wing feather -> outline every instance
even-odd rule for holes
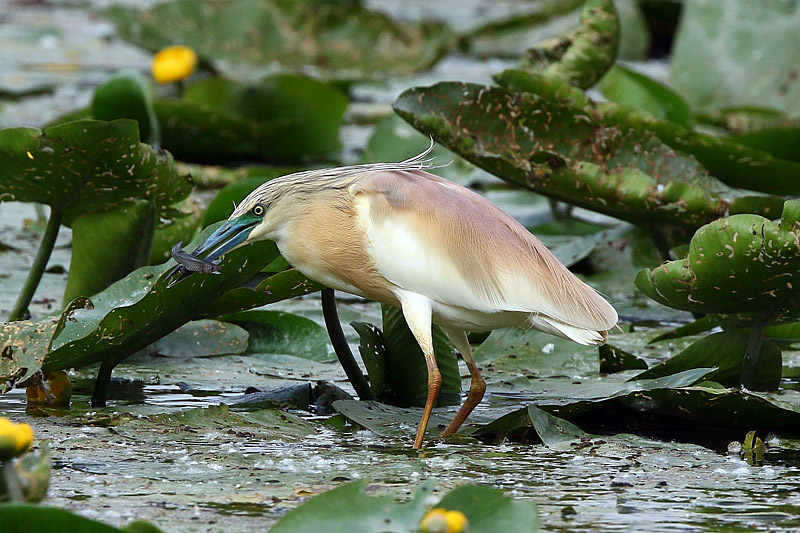
[[[511,217],[479,195],[457,184],[423,171],[381,171],[367,173],[354,182],[350,189],[368,241],[367,245],[382,276],[403,289],[423,294],[441,303],[474,309],[484,312],[518,311],[546,317],[570,326],[598,331],[608,330],[617,323],[617,314],[613,307],[595,291],[575,276],[534,236]]]

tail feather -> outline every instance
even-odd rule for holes
[[[582,345],[603,345],[607,340],[607,332],[581,328],[563,323],[548,317],[538,316],[532,316],[529,321],[531,326],[536,329],[570,340]]]

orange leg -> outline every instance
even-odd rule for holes
[[[432,352],[430,354],[425,352],[425,357],[428,373],[428,394],[422,417],[417,432],[413,447],[415,449],[421,449],[426,429],[441,386],[442,380],[435,358]]]
[[[485,382],[482,378],[472,355],[471,348],[465,332],[459,330],[445,329],[445,332],[461,354],[470,372],[471,378],[470,388],[465,401],[453,419],[443,431],[440,437],[447,437],[455,434],[460,428],[474,409],[481,401],[485,393],[486,387]]]
[[[428,394],[422,417],[417,432],[413,448],[421,449],[429,420],[441,386],[442,378],[434,354],[432,334],[432,313],[430,300],[418,294],[403,291],[397,295],[401,303],[403,314],[409,327],[424,355],[427,367],[428,379]]]

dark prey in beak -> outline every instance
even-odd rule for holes
[[[179,243],[172,248],[171,252],[173,259],[179,264],[170,272],[168,288],[193,273],[209,273],[220,274],[221,267],[214,261],[227,252],[235,248],[247,239],[249,234],[260,219],[238,217],[240,218],[227,221],[219,227],[201,244],[193,252],[188,253],[182,249],[182,243]],[[178,276],[172,279],[177,272]]]
[[[219,274],[221,267],[217,264],[198,257],[197,257],[202,250],[199,248],[191,254],[182,249],[182,241],[172,247],[171,252],[172,257],[179,264],[170,273],[168,277],[169,281],[168,288],[193,273],[210,273]],[[170,279],[177,273],[176,279]]]

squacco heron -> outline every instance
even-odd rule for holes
[[[615,309],[593,289],[572,274],[541,242],[513,218],[473,191],[425,171],[431,166],[423,158],[427,153],[402,162],[371,164],[301,172],[273,179],[258,187],[237,206],[228,220],[191,254],[209,262],[246,243],[267,239],[275,242],[284,258],[305,276],[329,287],[400,308],[424,355],[428,373],[428,396],[413,446],[419,449],[442,381],[433,352],[432,324],[440,325],[463,358],[472,378],[467,398],[441,436],[454,435],[483,397],[486,387],[472,354],[466,333],[506,327],[530,327],[586,345],[601,345],[618,319]]]

